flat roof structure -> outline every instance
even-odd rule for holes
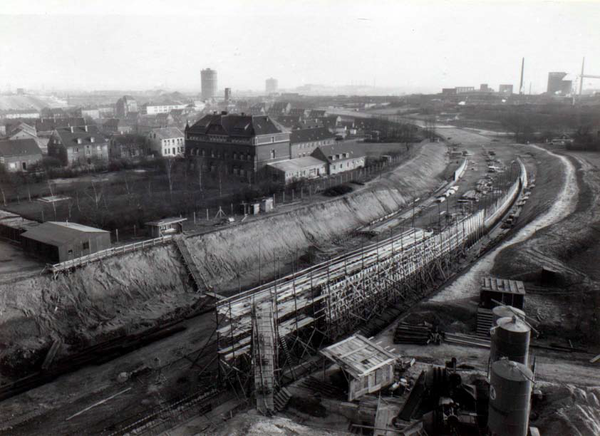
[[[52,245],[61,245],[65,243],[70,242],[74,239],[81,237],[82,234],[94,233],[101,234],[109,234],[109,232],[104,230],[86,226],[81,224],[65,222],[52,222],[48,221],[43,223],[36,227],[29,230],[23,234],[23,237]]]
[[[300,158],[288,160],[274,163],[270,163],[267,165],[284,172],[292,172],[301,171],[310,168],[323,166],[327,163],[319,159],[309,156]]]
[[[154,226],[168,225],[180,223],[187,221],[187,218],[175,217],[171,218],[166,218],[149,222],[146,222],[145,225]]]

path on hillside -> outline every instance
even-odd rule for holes
[[[502,243],[490,252],[481,258],[464,274],[437,293],[431,302],[445,302],[473,297],[478,294],[482,277],[489,274],[493,266],[496,256],[504,249],[528,239],[539,230],[558,222],[573,213],[577,204],[578,187],[575,167],[568,158],[534,145],[526,146],[531,147],[549,154],[561,160],[566,177],[561,190],[551,208],[545,213],[539,216],[523,228],[512,238]]]

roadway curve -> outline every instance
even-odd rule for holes
[[[446,302],[467,299],[478,295],[482,276],[489,275],[493,267],[496,256],[506,248],[526,240],[533,236],[535,232],[558,222],[570,215],[576,208],[579,189],[577,184],[576,169],[569,159],[534,145],[530,145],[526,147],[532,147],[549,154],[560,160],[566,177],[561,190],[551,208],[545,213],[539,216],[523,228],[514,236],[501,244],[478,260],[470,269],[436,294],[430,301],[437,302]]]

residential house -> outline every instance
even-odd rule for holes
[[[334,144],[335,142],[335,134],[331,133],[328,129],[321,127],[319,128],[299,129],[290,131],[290,155],[292,159],[294,159],[309,156],[319,147]]]
[[[12,140],[23,139],[32,139],[36,141],[41,150],[43,154],[47,154],[47,146],[49,139],[42,137],[43,138],[38,137],[35,127],[23,122],[19,122],[18,124],[14,125],[8,125],[9,129],[6,135],[6,139]]]
[[[268,113],[270,116],[275,117],[281,116],[288,115],[291,109],[291,104],[288,102],[279,101],[274,103],[273,104],[270,108],[269,107]]]
[[[312,156],[328,163],[328,174],[332,175],[347,171],[364,167],[366,164],[366,155],[362,148],[363,145],[358,143],[351,143],[337,142],[332,145],[327,145],[319,147],[313,151]]]
[[[247,115],[255,116],[259,116],[267,114],[266,113],[266,104],[264,103],[256,103],[249,107],[248,110]]]
[[[290,159],[290,134],[280,125],[267,116],[254,116],[242,114],[232,114],[222,113],[206,115],[186,130],[186,156],[203,156],[205,164],[211,172],[219,171],[251,179],[257,177],[257,173],[261,172],[267,164]]]
[[[175,127],[165,127],[161,128],[152,129],[148,134],[149,145],[150,149],[155,155],[163,157],[168,157],[183,156],[185,152],[186,146],[184,133],[179,129]]]
[[[287,115],[294,116],[303,118],[307,118],[310,112],[308,109],[300,108],[292,108],[289,112],[289,114]]]
[[[167,101],[167,102],[158,103],[150,102],[142,105],[142,113],[148,115],[154,115],[162,113],[167,113],[167,114],[173,110],[182,109],[186,108],[187,104],[178,102]]]
[[[121,135],[134,133],[136,130],[136,122],[128,119],[111,118],[105,121],[102,127],[103,132],[108,135]]]
[[[7,172],[27,171],[34,164],[41,162],[42,158],[42,153],[35,139],[31,138],[25,138],[27,139],[4,140],[0,140],[0,164]]]
[[[81,126],[61,127],[56,129],[53,134],[48,145],[48,155],[59,159],[64,166],[85,165],[92,165],[98,163],[107,163],[109,159],[109,142],[106,136],[101,133],[96,125],[85,125]]]
[[[116,101],[115,108],[115,113],[118,118],[123,118],[127,117],[131,113],[138,113],[138,106],[137,102],[133,97],[128,95],[125,95]]]
[[[308,116],[311,118],[323,118],[327,116],[327,111],[325,110],[311,110]]]
[[[145,136],[133,134],[118,134],[111,137],[109,143],[109,156],[111,160],[118,159],[136,159],[145,156],[149,154],[148,140]]]

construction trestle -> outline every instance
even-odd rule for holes
[[[243,383],[240,376],[250,371],[253,342],[253,308],[264,303],[271,304],[280,350],[280,361],[292,366],[294,359],[290,356],[299,356],[296,365],[308,354],[312,354],[323,342],[330,342],[357,329],[388,307],[415,296],[419,297],[441,279],[446,279],[452,264],[464,254],[466,250],[491,229],[509,209],[525,185],[527,180],[525,165],[519,160],[520,174],[503,195],[492,204],[436,234],[417,228],[404,229],[374,243],[273,281],[216,303],[217,341],[220,375],[227,380],[233,379]],[[280,366],[274,373],[281,375],[285,369]]]

